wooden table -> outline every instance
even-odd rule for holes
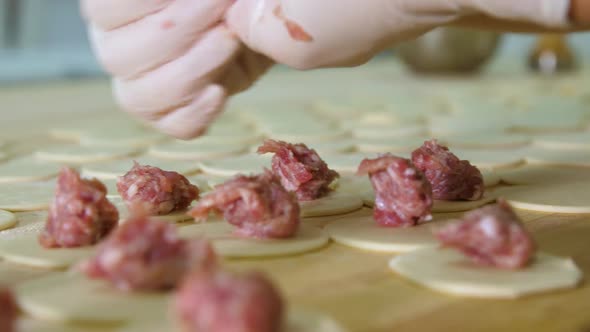
[[[583,332],[590,331],[590,284],[586,283],[576,290],[535,296],[518,300],[488,300],[468,299],[435,293],[406,281],[388,270],[386,264],[391,255],[366,252],[333,244],[323,249],[303,255],[265,260],[245,260],[230,262],[233,267],[246,269],[257,268],[268,272],[284,290],[290,304],[317,309],[332,315],[353,331],[537,331]],[[43,129],[63,122],[74,123],[108,115],[117,110],[110,96],[108,82],[75,82],[5,88],[0,90],[0,107],[3,111],[0,126],[0,137],[26,139],[40,134]],[[548,214],[519,211],[543,250],[556,255],[571,256],[586,274],[590,276],[590,216]],[[281,91],[281,85],[285,90],[302,82],[302,74],[279,73],[255,94],[240,97],[235,102],[287,98],[298,98],[298,91]],[[384,80],[391,75],[397,75],[399,70],[369,69],[358,77],[359,69],[350,74],[351,86],[362,84],[363,80]],[[8,271],[0,275],[0,282],[12,282],[41,275],[41,271],[33,271],[14,266],[9,268],[0,261],[0,266]],[[290,84],[283,78],[293,74],[293,80]],[[385,84],[384,92],[398,83]],[[333,80],[327,72],[325,80]],[[321,224],[326,220],[318,219],[317,223]]]

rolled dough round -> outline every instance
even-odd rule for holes
[[[47,249],[41,246],[38,241],[39,232],[26,232],[10,238],[3,238],[0,242],[0,256],[4,261],[31,267],[55,270],[65,269],[87,257],[92,255],[94,248],[89,247],[66,249]]]
[[[433,230],[443,225],[448,221],[438,220],[428,222],[418,226],[405,228],[389,227],[383,227],[377,224],[373,219],[372,215],[368,215],[363,217],[358,216],[341,218],[334,222],[327,225],[324,229],[333,241],[344,245],[365,250],[381,252],[405,252],[431,246],[436,246],[438,242],[433,235]]]
[[[298,254],[318,249],[326,245],[329,241],[329,237],[319,228],[303,224],[301,225],[295,237],[286,239],[257,239],[234,236],[235,227],[228,223],[220,221],[216,221],[181,227],[178,229],[181,236],[189,238],[194,237],[204,237],[211,240],[217,253],[225,257],[236,258],[250,258],[261,257],[284,256]]]
[[[532,210],[542,212],[572,214],[590,214],[590,186],[590,182],[586,181],[587,182],[553,183],[541,185],[528,185],[499,188],[496,193],[498,197],[502,197],[508,201],[512,206],[519,209]]]
[[[311,201],[301,201],[300,204],[302,217],[314,217],[344,214],[360,209],[363,205],[363,201],[360,195],[356,194],[344,193],[337,190],[332,192],[325,197]]]
[[[271,156],[268,154],[263,155],[251,154],[246,155],[215,160],[200,161],[199,164],[204,173],[224,177],[228,177],[240,174],[257,174],[262,172],[265,167],[270,169],[271,165]]]
[[[472,263],[462,254],[456,250],[431,247],[395,256],[389,263],[389,267],[398,274],[425,287],[438,291],[459,296],[485,298],[512,299],[528,295],[576,287],[582,278],[582,273],[571,259],[562,258],[539,252],[531,265],[523,269],[515,271],[476,266]]]
[[[138,154],[140,151],[132,147],[110,146],[89,146],[65,145],[63,146],[55,146],[35,151],[35,157],[42,161],[69,164],[77,164],[103,162],[113,160],[117,160]]]
[[[59,172],[59,166],[54,164],[40,161],[32,157],[22,157],[17,159],[13,159],[0,164],[0,184],[9,183],[18,183],[27,182],[44,181],[56,177]]]

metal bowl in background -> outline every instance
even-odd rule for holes
[[[433,30],[414,40],[400,44],[395,48],[395,52],[398,56],[409,68],[418,73],[469,73],[479,71],[495,53],[501,41],[501,34],[495,32],[446,27]]]

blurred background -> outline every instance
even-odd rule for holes
[[[0,0],[0,84],[8,84],[17,82],[40,81],[69,78],[83,78],[104,75],[95,60],[88,44],[85,27],[79,15],[78,0]],[[504,35],[496,50],[492,63],[506,61],[524,66],[528,55],[535,42],[535,36]],[[568,37],[568,41],[582,65],[590,62],[590,34],[579,34]],[[392,56],[389,53],[381,56]]]

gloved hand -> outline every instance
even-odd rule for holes
[[[350,66],[362,64],[378,52],[396,43],[410,39],[441,25],[454,24],[489,27],[505,30],[516,30],[569,29],[569,10],[585,4],[586,8],[579,8],[571,13],[586,12],[587,19],[590,0],[573,0],[576,6],[570,6],[570,0],[368,0],[364,1],[354,0],[239,0],[230,9],[227,16],[228,25],[250,49],[266,55],[275,61],[300,69],[334,66]],[[573,16],[582,20],[582,16]]]
[[[383,49],[398,42],[413,38],[437,26],[446,24],[481,25],[503,29],[524,28],[570,29],[568,16],[590,24],[588,0],[561,0],[275,0],[81,0],[83,13],[89,23],[92,43],[101,63],[114,77],[114,93],[120,105],[166,133],[181,138],[191,138],[200,135],[223,107],[227,97],[248,87],[275,62],[302,69],[332,66],[349,66],[361,64]]]
[[[104,67],[113,77],[114,95],[122,108],[149,123],[163,132],[179,138],[190,138],[200,135],[222,109],[228,96],[246,88],[268,69],[273,64],[268,58],[254,53],[243,45],[235,34],[229,30],[223,21],[225,13],[236,0],[81,0],[82,13],[88,22],[90,38],[97,57]]]

